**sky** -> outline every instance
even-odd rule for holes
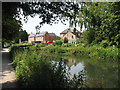
[[[59,23],[58,24],[48,25],[50,24],[45,24],[40,28],[40,32],[43,31],[48,31],[48,33],[54,33],[58,36],[60,36],[60,33],[66,29],[69,28],[69,22],[67,21],[64,23],[67,25],[62,24],[59,20]],[[32,33],[36,33],[36,31],[35,26],[39,25],[40,20],[39,16],[36,16],[33,18],[29,16],[28,18],[28,22],[26,24],[22,19],[22,25],[23,23],[22,29],[25,30],[30,34],[32,31]],[[79,31],[79,27],[75,27],[78,29]]]

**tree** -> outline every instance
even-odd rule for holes
[[[118,41],[117,37],[118,39],[120,32],[119,28],[120,30],[120,12],[119,8],[120,2],[103,2],[105,3],[101,2],[88,2],[84,3],[81,3],[81,12],[78,14],[76,19],[78,19],[77,22],[77,24],[81,25],[81,29],[82,27],[83,23],[86,29],[87,29],[86,32],[87,33],[85,38],[86,38],[89,44],[94,43],[98,43],[102,41],[102,40],[106,40],[112,43],[110,44],[113,45],[118,45]],[[76,22],[72,23],[75,24],[75,23]],[[73,22],[72,20],[71,22]]]
[[[21,27],[21,24],[20,19],[21,21],[20,15],[23,15],[24,17],[24,21],[27,21],[28,19],[27,17],[29,16],[34,17],[35,15],[39,15],[39,17],[43,20],[40,22],[40,26],[44,24],[45,23],[49,24],[56,23],[57,23],[60,19],[62,23],[69,18],[72,18],[73,17],[72,13],[74,12],[77,13],[79,9],[78,10],[78,5],[74,3],[66,2],[3,2],[2,5],[3,5],[2,8],[2,12],[3,10],[2,14],[3,18],[2,17],[3,24],[2,22],[3,26],[3,39],[6,40],[12,40],[17,36],[19,31]],[[17,19],[15,18],[19,18],[19,20]],[[7,38],[9,37],[11,36],[11,38]]]
[[[20,38],[21,40],[22,41],[27,41],[28,39],[28,32],[27,34],[26,30],[22,30],[22,28],[19,32],[19,34],[15,41],[18,42],[19,40]]]
[[[15,15],[18,13],[17,8],[19,4],[20,3],[6,3],[8,2],[2,4],[2,40],[5,41],[9,41],[16,40],[14,39],[18,36],[19,30],[21,27],[21,22],[18,20],[16,20]]]

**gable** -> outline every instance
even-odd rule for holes
[[[63,36],[64,39],[65,37],[69,39],[76,39],[76,35],[69,31],[68,33]]]

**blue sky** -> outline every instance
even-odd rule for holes
[[[68,28],[69,28],[69,22],[68,21],[64,22],[67,24],[65,25],[60,22],[57,24],[50,25],[48,24],[44,24],[40,29],[40,31],[48,31],[48,33],[52,33],[52,32],[59,36],[60,36],[60,33],[64,30]],[[36,31],[35,26],[39,25],[40,20],[39,16],[35,16],[34,18],[30,17],[28,17],[28,21],[26,24],[22,19],[23,27],[22,25],[23,30],[26,30],[30,35],[31,32],[35,33]],[[75,27],[78,29],[79,31],[79,27]]]

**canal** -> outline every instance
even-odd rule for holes
[[[90,88],[118,88],[118,60],[106,59],[98,59],[94,58],[92,59],[88,57],[71,56],[56,55],[52,56],[52,58],[50,58],[51,61],[58,62],[58,63],[62,61],[64,65],[65,64],[66,65],[66,69],[71,73],[71,77],[75,76],[74,75],[74,74],[78,75],[79,72],[84,71],[85,77],[86,77],[85,79],[86,85]]]

